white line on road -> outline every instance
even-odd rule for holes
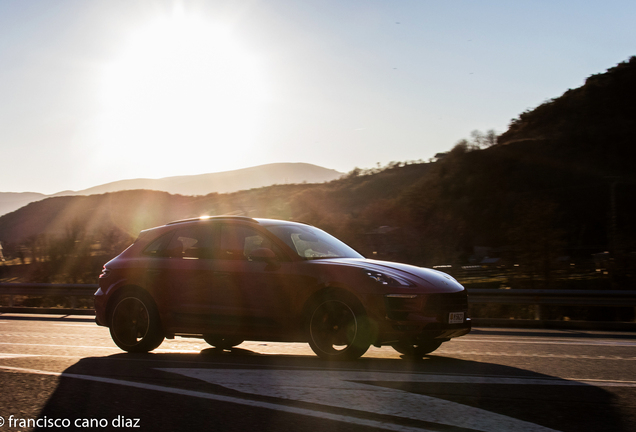
[[[89,327],[102,330],[106,330],[107,332],[107,328],[98,326],[94,322],[93,324],[73,323],[52,323],[52,325],[60,326],[81,327]]]
[[[22,346],[45,347],[63,347],[67,348],[90,349],[104,349],[122,351],[115,347],[91,346],[76,346],[72,345],[54,344],[40,344],[22,343],[18,343],[0,342],[0,345],[17,345]]]
[[[559,354],[542,354],[522,352],[499,352],[456,350],[447,348],[436,351],[436,356],[466,355],[471,356],[517,357],[540,358],[563,359],[576,359],[597,360],[636,361],[636,357],[627,357],[611,355],[581,355]],[[119,352],[124,352],[115,347],[93,346],[83,346],[56,344],[18,343],[0,342],[0,345],[10,345],[40,347],[60,347],[72,349],[94,349],[109,350]],[[168,353],[197,354],[201,353],[202,349],[160,349],[153,350],[154,353]],[[274,355],[282,353],[280,352],[270,353],[259,353],[265,355]],[[259,352],[255,349],[249,348],[254,351]]]
[[[27,357],[38,357],[38,355],[28,354],[5,353],[0,353],[0,359],[9,359]]]
[[[409,374],[354,372],[338,370],[314,371],[280,370],[176,368],[160,368],[159,370],[178,374],[197,379],[244,393],[366,412],[489,432],[546,432],[552,430],[539,425],[481,409],[421,394],[370,384],[374,382],[458,382],[465,383],[546,384],[553,385],[560,380],[524,379],[440,376],[436,375],[427,375],[413,376]]]
[[[437,351],[436,350],[434,355],[456,355],[479,356],[513,357],[541,358],[562,359],[577,359],[600,360],[612,360],[635,361],[636,357],[628,357],[608,355],[581,355],[559,354],[542,354],[522,352],[499,352],[477,351],[456,350],[450,349],[441,349]]]
[[[105,349],[119,352],[123,354],[123,351],[116,347],[90,346],[77,346],[73,345],[53,344],[10,343],[8,342],[0,342],[0,345],[17,345],[22,346],[45,347],[59,347],[77,349]],[[201,352],[201,350],[190,350],[168,349],[157,349],[152,352],[157,353],[176,353],[193,354],[197,354]]]
[[[632,342],[628,341],[611,341],[605,340],[583,341],[565,341],[543,340],[526,340],[483,338],[474,338],[464,338],[455,340],[454,342],[467,342],[490,343],[503,343],[526,344],[535,344],[558,345],[570,345],[593,346],[619,346],[632,347],[636,346],[636,341]]]
[[[266,409],[336,421],[400,432],[433,432],[432,430],[423,428],[405,426],[386,422],[371,420],[350,416],[329,413],[327,412],[294,407],[259,401],[219,395],[197,391],[188,390],[143,383],[85,375],[61,373],[14,367],[0,366],[0,368],[12,372],[37,374],[78,379],[125,386],[186,396],[212,400],[220,402],[237,404]]]

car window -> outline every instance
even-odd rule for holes
[[[220,259],[247,260],[251,252],[260,248],[267,248],[272,250],[279,258],[281,255],[278,249],[265,235],[250,227],[226,224],[221,226],[220,234],[219,249],[215,257]]]
[[[174,231],[170,241],[165,248],[159,250],[156,255],[164,257],[187,259],[197,259],[212,258],[214,249],[213,238],[213,230],[211,226],[207,225],[195,225],[180,228]]]
[[[362,256],[349,246],[334,237],[319,229],[308,226],[276,226],[268,227],[267,229],[290,247],[295,252],[301,257],[307,259],[332,258],[362,258]]]
[[[163,251],[166,249],[171,239],[174,234],[174,230],[170,232],[162,235],[153,241],[141,252],[145,255],[156,256],[162,256]]]

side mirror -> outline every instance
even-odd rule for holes
[[[249,253],[248,258],[253,261],[258,261],[270,263],[276,261],[277,258],[275,253],[271,249],[267,248],[259,248],[254,250]]]

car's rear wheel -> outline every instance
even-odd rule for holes
[[[216,335],[204,334],[203,338],[208,344],[217,348],[224,349],[229,349],[238,345],[244,342],[244,340],[239,338],[225,337],[220,336]]]
[[[159,316],[156,305],[149,295],[139,292],[125,292],[117,298],[111,314],[110,327],[110,333],[113,340],[122,350],[135,353],[152,351],[162,343],[164,339]]]
[[[370,345],[370,329],[369,322],[363,307],[356,299],[348,295],[329,295],[316,302],[310,309],[308,323],[309,343],[313,351],[321,358],[329,360],[351,360],[359,358],[367,351]]]
[[[392,347],[398,352],[405,355],[410,357],[421,358],[426,355],[434,351],[439,348],[444,341],[430,340],[431,341],[421,342],[415,345],[405,341],[402,341],[392,344]]]

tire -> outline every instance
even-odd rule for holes
[[[444,341],[431,340],[415,345],[411,344],[407,342],[401,341],[391,345],[396,351],[406,356],[420,358],[434,351],[439,348]]]
[[[244,342],[244,340],[239,338],[231,338],[233,337],[226,338],[221,336],[215,335],[206,334],[202,337],[208,344],[217,348],[224,349],[230,349]]]
[[[128,291],[119,296],[115,301],[110,320],[110,333],[113,340],[122,350],[133,353],[142,353],[154,350],[163,342],[164,338],[159,315],[155,303],[149,295],[143,292],[132,292]]]
[[[330,295],[318,301],[310,308],[307,325],[308,337],[310,346],[316,355],[325,360],[354,360],[363,355],[370,348],[370,325],[363,307],[356,299],[346,295]]]

